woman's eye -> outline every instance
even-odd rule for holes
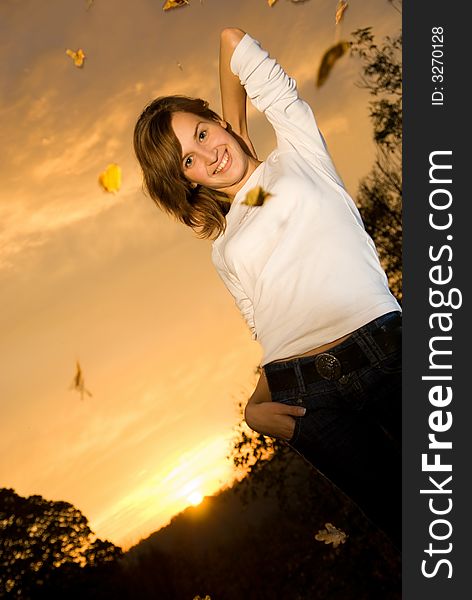
[[[199,140],[202,141],[206,138],[207,134],[207,132],[208,131],[204,130],[199,133]]]
[[[184,162],[184,165],[186,168],[190,168],[192,166],[193,162],[193,158],[191,157],[187,157]]]

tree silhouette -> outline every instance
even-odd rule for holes
[[[391,289],[398,299],[402,299],[402,198],[401,157],[402,131],[402,70],[401,59],[402,37],[401,31],[394,37],[386,37],[382,45],[378,47],[370,27],[354,31],[351,53],[361,59],[363,73],[359,85],[367,89],[374,99],[370,103],[370,116],[372,121],[374,139],[377,149],[377,156],[371,172],[360,183],[357,200],[367,230],[375,242],[383,266],[388,276]]]
[[[61,588],[65,590],[72,581],[78,581],[85,572],[115,561],[122,555],[121,549],[107,541],[96,539],[88,524],[86,517],[70,503],[59,501],[49,501],[38,495],[22,497],[15,493],[13,489],[1,488],[0,494],[0,596],[19,598],[42,597],[53,597],[53,590]]]

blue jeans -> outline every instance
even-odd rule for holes
[[[396,344],[385,352],[370,334],[380,328],[385,330],[401,328],[401,320],[398,326],[398,312],[391,312],[369,323],[357,330],[346,340],[328,351],[333,353],[356,342],[359,351],[366,355],[369,363],[333,381],[323,379],[306,385],[297,365],[315,360],[312,356],[267,364],[264,368],[267,374],[282,369],[291,363],[295,368],[298,386],[289,390],[271,392],[273,401],[306,407],[306,415],[296,418],[294,433],[288,444],[352,499],[363,511],[365,515],[386,533],[397,546],[401,548],[401,336]]]

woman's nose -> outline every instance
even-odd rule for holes
[[[216,163],[218,157],[216,149],[208,149],[206,148],[201,150],[203,159],[207,165],[211,165],[215,163]]]

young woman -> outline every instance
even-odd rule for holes
[[[401,531],[401,311],[390,291],[373,243],[364,228],[358,211],[336,172],[310,107],[298,96],[296,84],[256,41],[239,29],[229,28],[221,33],[220,68],[223,120],[204,101],[176,96],[156,99],[144,111],[136,124],[134,143],[147,191],[156,204],[205,237],[213,237],[212,261],[264,352],[261,377],[245,409],[246,422],[256,431],[283,439],[351,497],[399,546]],[[264,162],[259,161],[247,132],[246,95],[271,123],[277,136],[277,146]],[[250,206],[245,200],[248,192],[259,186],[270,195],[261,206]]]

